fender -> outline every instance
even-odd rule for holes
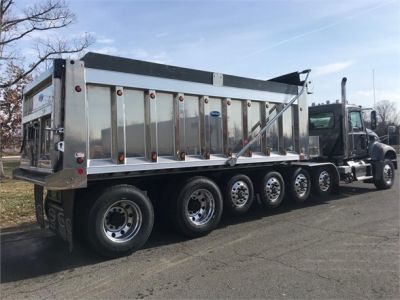
[[[372,161],[383,161],[386,159],[390,159],[393,163],[396,169],[397,169],[397,156],[396,152],[394,148],[390,146],[377,141],[376,140],[369,148],[369,153]]]

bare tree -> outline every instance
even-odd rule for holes
[[[400,121],[399,111],[398,110],[396,102],[388,100],[382,100],[377,103],[375,110],[376,110],[381,123],[383,123],[383,125],[399,125]]]
[[[3,89],[3,95],[4,99],[1,103],[0,117],[1,131],[2,150],[5,148],[15,146],[20,138],[20,128],[22,116],[22,104],[21,99],[23,86],[32,81],[32,75],[27,75],[17,83],[9,87]],[[5,75],[14,78],[19,76],[25,72],[23,67],[15,65],[11,60],[7,65]]]
[[[379,136],[384,138],[387,137],[388,131],[388,125],[400,126],[400,120],[399,111],[396,102],[388,100],[382,100],[376,103],[375,109],[377,113],[378,119],[378,125],[375,131]]]
[[[63,37],[59,37],[42,39],[32,39],[32,35],[38,33],[42,34],[49,31],[59,30],[68,26],[75,21],[75,16],[63,0],[45,0],[35,3],[28,7],[18,10],[15,4],[15,0],[0,0],[0,61],[4,63],[4,61],[16,61],[24,59],[18,53],[18,43],[29,41],[36,53],[35,60],[28,62],[29,66],[24,73],[18,75],[5,81],[0,82],[0,89],[11,86],[35,70],[40,65],[49,59],[63,55],[81,52],[91,44],[92,38],[87,34],[74,39],[67,39]]]
[[[81,52],[93,42],[91,36],[87,34],[76,38],[66,38],[62,33],[62,29],[67,27],[75,21],[75,16],[63,0],[44,0],[34,3],[27,7],[18,8],[15,0],[0,0],[0,74],[5,74],[0,77],[0,99],[2,108],[1,112],[0,161],[0,177],[4,175],[2,160],[2,148],[12,141],[18,126],[20,125],[20,115],[21,111],[20,94],[22,85],[31,79],[31,74],[50,59]],[[20,48],[26,48],[29,44],[37,55],[30,55],[30,59],[26,60],[19,52]],[[55,31],[62,34],[52,37],[48,34]],[[33,36],[47,36],[47,38],[33,38]],[[23,65],[27,68],[19,67]]]

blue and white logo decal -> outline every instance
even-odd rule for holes
[[[218,111],[211,111],[210,114],[212,117],[219,117],[220,116],[220,112]]]

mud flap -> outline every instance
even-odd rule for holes
[[[60,237],[69,244],[69,250],[72,251],[73,249],[73,220],[74,190],[68,190],[60,192],[61,199],[61,203],[57,203],[52,201],[48,201],[48,210],[49,228]]]
[[[385,161],[373,161],[371,162],[372,168],[372,174],[374,178],[374,181],[377,181],[381,179],[382,178],[383,170],[385,163]]]
[[[35,210],[36,218],[37,223],[39,224],[41,229],[44,229],[45,227],[44,212],[43,203],[43,186],[37,185],[35,183],[34,188]]]

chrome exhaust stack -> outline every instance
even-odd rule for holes
[[[346,92],[346,88],[347,78],[345,77],[343,77],[341,83],[341,100],[343,104],[347,104]]]

